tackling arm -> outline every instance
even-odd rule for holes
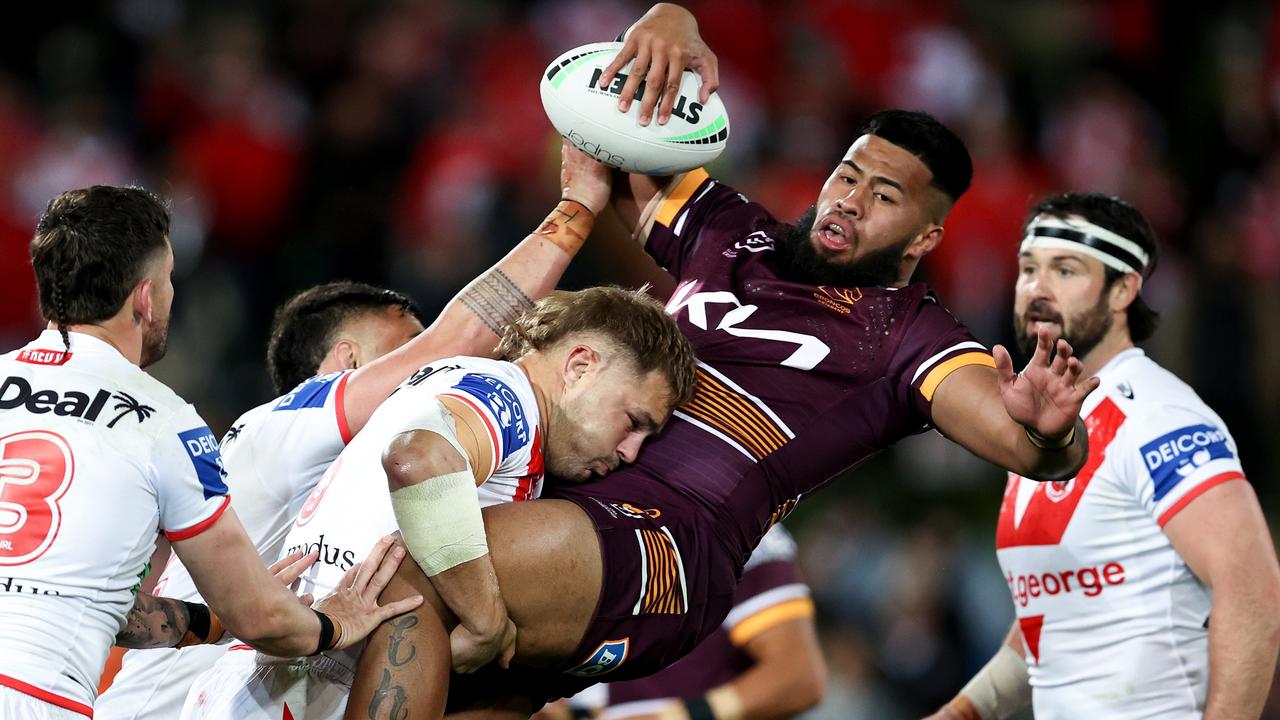
[[[1243,478],[1230,480],[1208,490],[1180,510],[1165,524],[1164,531],[1177,551],[1197,577],[1213,590],[1209,632],[1209,689],[1204,718],[1209,719],[1259,717],[1268,694],[1280,646],[1280,572],[1271,536],[1253,489]]]
[[[393,509],[407,547],[449,609],[458,617],[458,624],[450,636],[455,671],[472,673],[495,658],[505,667],[515,650],[515,626],[509,618],[488,552],[487,539],[475,489],[492,475],[493,444],[477,413],[460,402],[448,397],[438,397],[440,413],[423,427],[398,434],[384,451],[382,461],[387,475]]]

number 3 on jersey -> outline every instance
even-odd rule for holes
[[[0,438],[0,566],[20,565],[33,561],[46,551],[57,534],[61,519],[59,501],[67,491],[74,476],[74,461],[71,449],[64,438],[49,431],[24,431]]]

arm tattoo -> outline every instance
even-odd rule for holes
[[[170,598],[156,597],[146,593],[140,593],[136,596],[134,605],[128,612],[125,627],[116,635],[116,644],[122,647],[135,649],[169,647],[176,646],[186,633],[190,622],[190,616],[186,605],[181,601]]]
[[[575,209],[571,212],[566,212],[558,205],[544,221],[543,225],[537,230],[541,234],[548,234],[557,230],[563,225],[567,225],[577,218],[581,210]]]
[[[507,275],[497,268],[493,268],[480,277],[461,294],[461,302],[493,332],[501,337],[506,327],[534,304],[529,298]]]
[[[388,653],[388,660],[393,667],[399,667],[413,660],[416,655],[416,647],[410,640],[407,653],[401,660],[399,649],[401,645],[405,640],[405,632],[418,624],[417,616],[410,614],[392,620],[391,624],[394,629],[389,640]]]
[[[405,707],[407,696],[403,687],[397,684],[391,685],[391,674],[389,670],[384,669],[383,677],[380,685],[375,692],[370,704],[367,717],[371,720],[375,720],[379,717],[378,713],[384,700],[389,700],[390,704],[387,717],[391,720],[407,720],[409,716],[409,709]]]

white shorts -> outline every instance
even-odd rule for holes
[[[55,705],[19,691],[5,686],[0,686],[0,718],[8,719],[37,720],[86,720],[87,716],[82,713]]]
[[[223,645],[196,645],[187,648],[175,649],[165,648],[127,651],[124,655],[121,668],[106,692],[100,695],[94,706],[94,720],[172,720],[179,716],[190,687],[199,675],[212,667],[227,651]]]
[[[351,673],[327,657],[311,658],[263,664],[264,657],[251,650],[231,649],[209,670],[196,679],[189,692],[180,716],[181,720],[278,720],[289,717],[299,720],[342,720],[350,690]]]

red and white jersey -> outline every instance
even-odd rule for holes
[[[0,561],[0,683],[58,706],[89,715],[107,654],[132,604],[159,530],[175,541],[192,538],[213,524],[229,504],[217,440],[190,404],[126,359],[110,344],[89,335],[72,333],[70,353],[65,353],[59,332],[47,330],[28,346],[0,357]]]
[[[221,449],[227,484],[233,493],[236,513],[260,555],[271,558],[278,557],[284,538],[303,505],[325,471],[352,438],[344,412],[344,389],[351,372],[346,370],[310,378],[285,395],[250,410],[234,422],[223,439]],[[133,650],[125,653],[120,671],[94,708],[101,720],[168,720],[178,716],[191,683],[223,655],[224,647],[201,645],[180,649]],[[156,595],[203,602],[191,578],[176,555],[172,555],[154,589]]]
[[[522,368],[511,363],[471,357],[453,357],[432,363],[407,380],[374,412],[366,425],[332,464],[303,507],[286,538],[281,553],[318,551],[319,559],[303,576],[299,594],[310,592],[321,598],[334,589],[342,575],[369,552],[378,539],[398,529],[390,501],[386,477],[381,461],[383,451],[397,434],[410,430],[435,427],[447,412],[436,398],[443,396],[457,399],[477,411],[487,427],[494,447],[493,474],[477,489],[481,506],[534,499],[540,495],[543,481],[543,454],[539,412],[533,389]],[[334,657],[353,669],[358,651]]]
[[[1062,483],[1040,483],[1010,474],[998,519],[997,554],[1011,591],[1025,644],[1037,720],[1085,717],[1186,719],[1202,717],[1208,682],[1208,624],[1212,592],[1192,574],[1161,528],[1198,496],[1218,484],[1243,477],[1235,443],[1221,419],[1187,385],[1134,348],[1118,354],[1098,374],[1102,385],[1087,398],[1083,411],[1089,435],[1089,456],[1078,477]]]

